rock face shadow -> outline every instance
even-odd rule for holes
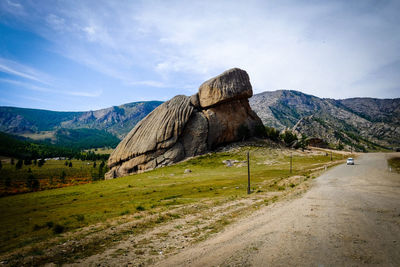
[[[262,121],[250,107],[248,99],[253,95],[252,87],[247,72],[237,68],[233,68],[205,82],[201,85],[197,94],[190,96],[179,95],[164,103],[155,109],[134,127],[111,154],[108,163],[110,170],[106,175],[106,179],[110,179],[157,168],[175,163],[189,157],[203,154],[222,144],[242,140],[244,134],[248,136],[254,136],[257,127],[263,127]]]

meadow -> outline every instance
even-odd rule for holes
[[[22,164],[20,168],[17,168],[18,160],[14,160],[14,164],[11,164],[11,159],[7,159],[2,161],[2,167],[0,170],[0,196],[10,195],[50,189],[88,183],[98,179],[102,179],[102,176],[106,170],[103,168],[100,170],[101,161],[93,162],[95,161],[68,160],[47,160],[41,167],[37,160],[35,165],[32,160],[29,165]]]
[[[315,178],[314,172],[334,162],[342,162],[344,155],[332,153],[332,162],[330,154],[323,151],[300,151],[281,149],[272,149],[266,146],[247,146],[243,147],[234,147],[227,151],[212,153],[190,159],[175,165],[157,169],[140,174],[109,180],[74,186],[4,197],[0,198],[1,225],[0,234],[0,255],[70,232],[74,232],[85,227],[122,218],[141,218],[145,215],[157,214],[195,203],[215,202],[247,198],[247,171],[246,154],[250,151],[251,183],[251,195],[288,190],[297,186],[302,182],[310,178]],[[88,174],[93,167],[86,162],[72,161],[76,167],[74,176],[82,177]],[[58,168],[63,168],[64,162],[49,162],[45,164],[48,168],[54,164],[54,179],[60,174]],[[225,160],[238,160],[234,166],[228,167],[221,162]],[[174,216],[162,217],[162,221],[173,220]],[[290,159],[292,153],[293,169],[290,173]],[[39,167],[32,168],[32,172],[40,172]],[[155,226],[159,218],[154,221]],[[185,173],[188,168],[191,172]],[[287,179],[293,177],[297,179]]]

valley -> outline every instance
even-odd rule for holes
[[[303,191],[309,182],[315,178],[328,167],[343,162],[349,153],[333,153],[332,162],[329,154],[322,150],[293,151],[271,147],[271,143],[250,143],[246,145],[238,143],[218,152],[196,157],[178,164],[139,174],[106,181],[99,181],[89,184],[0,198],[0,210],[4,215],[2,220],[4,226],[1,235],[1,261],[11,265],[19,264],[36,264],[48,262],[60,263],[73,262],[109,249],[117,253],[126,253],[111,248],[130,238],[135,238],[139,242],[135,251],[140,262],[155,257],[151,255],[160,255],[155,247],[163,233],[154,232],[159,239],[153,239],[145,236],[153,230],[163,229],[162,225],[172,223],[172,228],[189,233],[179,236],[187,245],[200,241],[217,232],[238,218],[262,206],[270,204],[291,192]],[[247,196],[247,164],[240,163],[246,158],[247,151],[251,151],[251,194]],[[214,208],[224,210],[225,217],[216,217],[203,225],[201,221],[210,216]],[[227,167],[222,161],[230,159],[240,161],[231,167]],[[171,247],[162,253],[173,253],[178,247]],[[291,153],[293,157],[293,170],[290,174],[290,157]],[[192,222],[185,226],[179,226],[186,218]],[[203,219],[194,219],[202,213]],[[191,169],[190,173],[185,173],[185,169]],[[157,243],[150,242],[145,240],[153,240]]]

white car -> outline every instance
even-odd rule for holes
[[[347,165],[354,165],[354,159],[352,158],[348,158],[347,161]]]

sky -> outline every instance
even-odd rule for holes
[[[255,93],[284,89],[297,90],[320,97],[340,99],[354,97],[398,98],[400,94],[400,1],[394,0],[325,1],[303,0],[290,1],[282,0],[209,1],[95,0],[66,1],[48,0],[0,0],[0,106],[12,106],[67,111],[79,111],[94,110],[136,101],[167,100],[178,94],[191,95],[196,93],[201,83],[233,67],[242,68],[248,72]]]

